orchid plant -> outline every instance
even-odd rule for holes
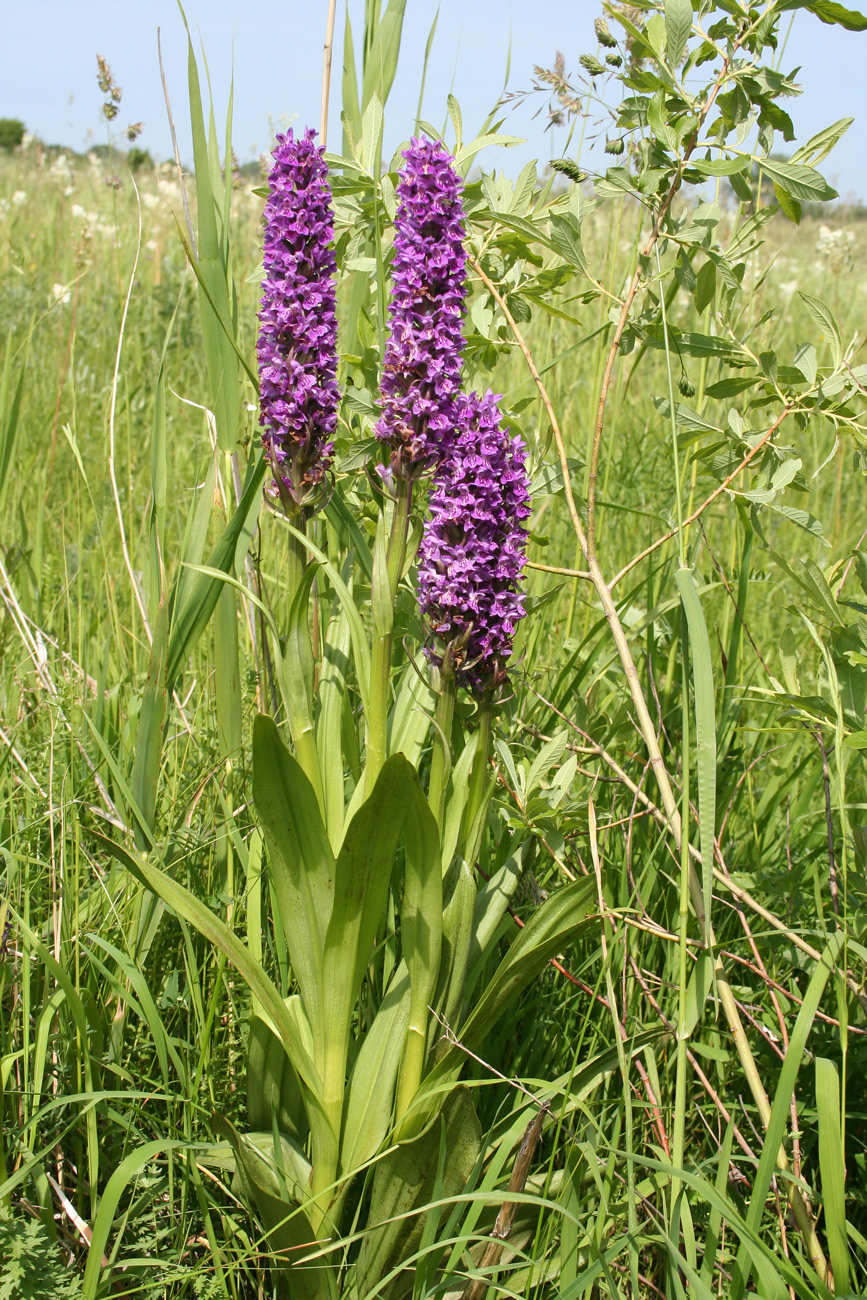
[[[378,505],[372,553],[348,504],[352,479],[334,454],[339,406],[334,236],[324,149],[290,131],[276,140],[266,208],[258,348],[261,428],[274,513],[284,528],[288,557],[288,620],[271,640],[278,700],[274,716],[259,714],[253,732],[253,798],[264,838],[264,874],[287,987],[277,988],[262,960],[260,878],[251,878],[247,944],[178,882],[149,862],[133,865],[140,878],[215,943],[248,981],[252,1000],[247,1069],[249,1133],[219,1119],[238,1192],[260,1219],[291,1295],[311,1300],[370,1291],[397,1296],[412,1288],[412,1272],[402,1267],[417,1251],[430,1199],[459,1194],[479,1159],[482,1137],[470,1092],[459,1081],[464,1062],[527,984],[586,921],[589,883],[572,884],[542,905],[491,971],[491,955],[521,870],[522,843],[504,836],[487,880],[473,871],[488,830],[493,719],[507,693],[513,638],[525,609],[521,586],[530,505],[525,446],[505,429],[495,394],[463,391],[462,359],[466,264],[461,178],[441,141],[413,139],[404,151],[396,193],[388,334],[383,352],[377,458],[366,474]],[[395,674],[395,635],[413,624],[418,640]],[[349,1216],[366,1227],[359,1251],[344,1245]],[[358,702],[362,739],[358,746],[353,700]],[[342,533],[352,539],[337,567]]]

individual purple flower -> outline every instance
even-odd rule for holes
[[[450,442],[454,427],[453,405],[461,384],[462,326],[466,256],[463,244],[462,182],[454,170],[453,160],[442,143],[413,139],[404,154],[405,164],[398,183],[390,309],[390,332],[385,349],[381,382],[382,412],[376,431],[378,438],[392,447],[394,471],[413,478],[436,462]]]
[[[312,508],[321,501],[330,464],[338,409],[336,300],[334,278],[337,263],[332,249],[333,223],[324,151],[314,145],[315,132],[309,129],[297,139],[290,128],[286,135],[278,134],[269,181],[270,193],[265,206],[264,268],[257,349],[260,379],[261,423],[266,454],[275,476],[274,486],[284,502],[298,508]]]
[[[446,653],[458,681],[480,694],[503,683],[517,625],[525,614],[524,599],[518,588],[525,562],[526,532],[523,521],[530,515],[528,478],[525,466],[526,450],[521,439],[503,428],[496,397],[489,390],[483,398],[477,394],[461,395],[456,404],[457,422],[453,446],[437,470],[419,554],[419,605],[434,642],[425,650],[431,660],[441,666]]]

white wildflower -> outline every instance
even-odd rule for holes
[[[76,203],[71,206],[71,216],[76,219],[81,220],[86,220],[88,216],[86,209],[81,205]]]
[[[145,207],[151,210],[158,206],[160,202],[160,198],[159,195],[148,192],[142,194],[142,201]]]
[[[50,302],[63,304],[67,304],[70,300],[71,296],[71,291],[69,286],[58,283],[52,285]]]
[[[144,244],[145,251],[150,252],[156,252],[158,247],[157,243],[154,239],[150,239]]]
[[[12,196],[12,205],[18,207],[23,206],[27,200],[27,193],[22,190],[16,190]]]

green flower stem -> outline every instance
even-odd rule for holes
[[[477,746],[470,775],[470,783],[462,833],[463,854],[466,861],[472,866],[480,849],[484,823],[479,819],[485,797],[491,746],[493,701],[492,694],[488,690],[479,703],[479,725]]]
[[[407,1032],[397,1089],[395,1111],[395,1130],[398,1141],[411,1134],[401,1132],[402,1123],[411,1103],[417,1092],[421,1082],[426,1057],[427,1041],[427,1017],[424,1016],[420,1025],[411,1016]]]
[[[325,1052],[321,1067],[322,1080],[321,1117],[312,1130],[312,1194],[314,1206],[311,1216],[312,1226],[318,1231],[337,1193],[336,1185],[339,1159],[339,1137],[341,1129],[346,1073],[348,1034],[326,1034]]]
[[[452,764],[451,737],[456,691],[456,679],[447,649],[440,675],[440,686],[434,732],[433,751],[429,787],[428,802],[442,834],[446,791]],[[443,862],[443,871],[447,869],[447,864]]]
[[[296,758],[314,788],[321,810],[325,807],[313,721],[312,679],[313,652],[306,612],[293,626],[287,648],[289,652],[283,659],[281,670],[283,689],[282,693]],[[288,576],[289,604],[291,609],[302,586],[307,564],[306,550],[302,538],[290,533],[288,539]],[[303,511],[293,510],[288,520],[299,533],[306,532]]]
[[[405,560],[412,492],[412,483],[401,478],[397,484],[392,524],[383,564],[374,557],[374,589],[379,583],[383,590],[373,592],[374,619],[374,634],[371,648],[369,702],[367,722],[367,752],[365,778],[366,789],[371,791],[387,755],[387,734],[392,647],[394,603]]]

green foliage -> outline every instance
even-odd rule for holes
[[[0,118],[0,148],[10,151],[21,145],[25,134],[25,124],[18,119],[8,118]]]
[[[62,1262],[54,1242],[38,1220],[11,1219],[0,1213],[0,1260],[3,1266],[0,1275],[0,1300],[72,1300],[82,1295],[79,1276]]]
[[[137,172],[142,169],[153,169],[154,165],[153,159],[149,151],[138,146],[128,149],[126,157],[128,165],[133,172]]]

